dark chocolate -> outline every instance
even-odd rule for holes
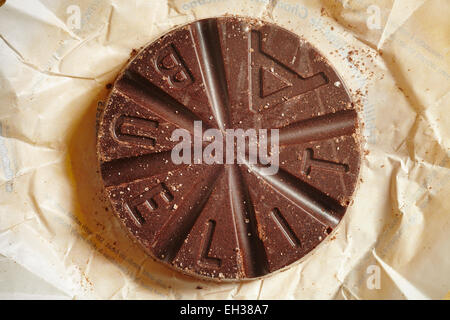
[[[101,118],[98,134],[98,154],[105,191],[116,213],[130,232],[152,257],[188,274],[213,279],[243,279],[259,277],[280,269],[302,258],[324,240],[342,219],[352,198],[358,178],[360,163],[360,151],[357,114],[343,82],[324,57],[310,44],[291,32],[272,24],[246,18],[225,17],[197,21],[171,31],[139,52],[115,81]],[[171,140],[171,133],[179,127],[192,132],[196,120],[201,120],[204,128],[231,129],[278,129],[280,142],[279,171],[273,175],[262,175],[260,166],[249,167],[244,164],[173,164],[170,151],[179,142]]]

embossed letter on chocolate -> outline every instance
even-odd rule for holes
[[[134,58],[120,75],[114,85],[100,121],[98,136],[98,154],[105,191],[116,213],[130,232],[152,257],[180,271],[199,277],[234,280],[259,277],[280,269],[300,259],[316,247],[340,222],[351,200],[359,174],[360,160],[357,116],[343,82],[323,56],[308,43],[294,34],[275,25],[249,19],[227,17],[198,21],[174,30],[146,47]],[[230,129],[279,129],[279,171],[273,175],[261,174],[261,166],[189,164],[175,165],[171,159],[171,151],[178,141],[171,141],[172,132],[179,127],[193,133],[194,121],[202,121],[203,128]]]

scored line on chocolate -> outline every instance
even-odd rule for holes
[[[354,133],[356,129],[357,115],[354,110],[344,110],[319,116],[293,123],[279,129],[279,145],[299,144],[308,142],[328,139],[345,135],[350,135]]]
[[[248,187],[244,181],[242,176],[237,166],[232,165],[226,167],[228,178],[230,198],[232,211],[232,215],[236,232],[237,240],[239,247],[239,252],[243,261],[244,273],[254,277],[262,275],[266,273],[268,268],[266,256],[262,241],[259,237],[257,222],[252,202],[248,192]]]
[[[332,198],[300,179],[281,169],[275,175],[262,175],[261,166],[253,165],[251,168],[258,176],[264,180],[276,191],[312,217],[321,223],[325,226],[330,226],[334,228],[339,222],[345,209],[342,205]]]
[[[205,85],[211,108],[219,128],[223,131],[229,126],[229,101],[223,57],[222,57],[220,40],[218,27],[216,21],[204,20],[195,23],[191,29],[191,35],[193,39],[197,39],[198,44],[194,46],[198,63],[199,63],[203,81]]]
[[[171,150],[161,152],[146,154],[132,157],[116,159],[108,162],[101,163],[101,172],[104,183],[106,187],[115,186],[135,181],[171,171],[175,172],[184,168],[188,165],[183,164],[177,165],[171,161]]]

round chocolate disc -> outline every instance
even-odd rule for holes
[[[321,54],[307,42],[293,33],[272,24],[247,18],[224,17],[197,21],[174,30],[147,46],[134,57],[115,82],[100,120],[98,135],[98,153],[105,192],[118,216],[129,231],[151,256],[185,273],[203,278],[236,280],[259,277],[283,268],[302,258],[326,238],[342,219],[351,200],[358,178],[360,163],[360,150],[357,114],[342,80]],[[238,157],[239,144],[237,131],[248,145],[244,149],[244,157]],[[266,157],[259,157],[265,132],[268,136]],[[251,162],[252,146],[256,135],[256,162]],[[208,133],[215,133],[212,140]]]

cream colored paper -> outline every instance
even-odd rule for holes
[[[385,0],[381,1],[289,0],[167,0],[131,1],[88,0],[76,1],[8,1],[0,9],[0,298],[133,299],[371,299],[439,299],[447,296],[450,289],[450,87],[450,3],[446,0]],[[139,247],[131,242],[102,199],[98,174],[95,167],[95,132],[96,110],[105,100],[107,83],[111,82],[126,62],[132,49],[145,45],[174,27],[194,20],[224,14],[238,14],[272,21],[303,36],[323,53],[335,66],[363,110],[367,151],[361,168],[361,180],[354,202],[336,231],[311,254],[293,267],[260,280],[238,283],[198,282],[172,271],[148,258]]]

